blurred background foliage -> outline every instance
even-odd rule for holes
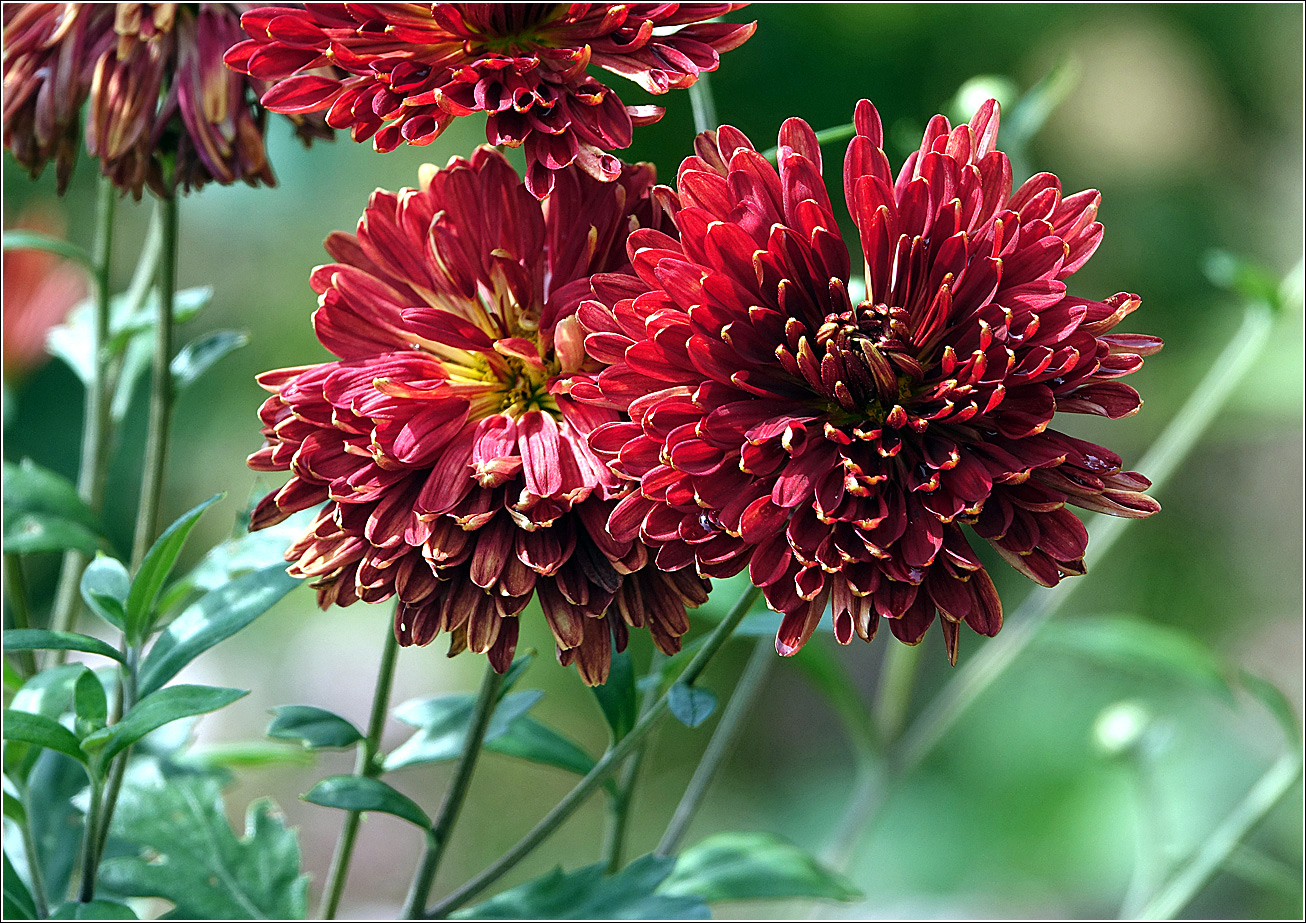
[[[1007,103],[1064,63],[1075,83],[1024,154],[1025,171],[1055,171],[1068,191],[1100,188],[1106,239],[1091,263],[1071,280],[1071,293],[1096,299],[1127,289],[1144,300],[1124,329],[1161,335],[1168,345],[1130,380],[1147,400],[1138,416],[1114,423],[1071,418],[1072,433],[1106,443],[1134,463],[1196,385],[1240,322],[1238,301],[1209,284],[1201,268],[1213,247],[1248,257],[1281,277],[1302,255],[1302,9],[1298,4],[1040,5],[757,4],[758,33],[711,77],[719,117],[769,148],[783,119],[798,115],[818,129],[845,123],[862,96],[880,108],[895,170],[932,114],[952,108],[960,87],[992,87]],[[1048,633],[978,700],[924,764],[893,790],[875,828],[854,850],[850,874],[867,895],[864,904],[819,908],[821,915],[894,917],[1112,916],[1130,884],[1139,824],[1156,822],[1176,856],[1198,844],[1272,761],[1282,744],[1274,722],[1243,697],[1225,701],[1186,675],[1087,656]],[[1211,430],[1159,497],[1165,512],[1133,527],[1105,560],[1089,552],[1090,572],[1058,618],[1062,623],[1115,614],[1182,629],[1231,663],[1273,680],[1302,708],[1302,317],[1298,309],[1279,318],[1271,342]],[[214,304],[182,332],[182,342],[219,327],[247,329],[252,340],[181,397],[172,443],[165,522],[220,488],[229,495],[201,524],[187,551],[191,559],[238,527],[249,504],[280,481],[247,471],[243,458],[258,448],[256,372],[328,358],[313,336],[308,275],[332,229],[353,229],[371,190],[415,184],[418,164],[466,154],[483,138],[483,122],[463,118],[432,146],[379,155],[345,138],[304,151],[276,119],[270,143],[278,189],[210,188],[183,201],[180,286],[213,285]],[[853,779],[851,752],[833,712],[793,662],[778,663],[686,842],[720,829],[770,830],[819,851],[843,812]],[[253,689],[252,695],[199,725],[200,748],[260,738],[273,705],[311,703],[365,722],[389,606],[317,612],[308,590],[298,590],[252,627],[187,670],[181,679]],[[566,774],[491,754],[484,759],[435,893],[445,893],[514,843],[573,783]],[[1232,864],[1184,912],[1191,917],[1300,917],[1302,792],[1298,784]],[[29,457],[74,479],[81,422],[81,388],[66,367],[55,361],[6,383],[4,457]],[[296,799],[324,775],[351,771],[353,755],[326,753],[316,763],[243,768],[226,800],[233,819],[257,796],[271,793],[298,828],[316,896],[342,816]],[[419,833],[390,817],[366,819],[342,914],[361,917],[394,911],[420,851]],[[716,719],[692,730],[670,722],[658,733],[637,797],[630,855],[652,849]],[[535,713],[599,753],[606,733],[593,699],[571,672],[552,665],[542,618],[523,615],[523,644],[545,652],[523,683],[548,691]],[[4,158],[4,226],[32,207],[63,209],[72,241],[90,244],[95,168],[83,158],[67,199],[55,204],[52,174],[33,183]],[[484,661],[468,656],[447,660],[441,644],[401,654],[395,700],[475,688]],[[127,418],[110,478],[106,520],[120,549],[129,545],[146,414],[141,400]],[[506,880],[510,883],[597,859],[603,807],[596,799]],[[693,126],[686,94],[658,99],[670,110],[660,124],[639,131],[627,158],[653,160],[666,182],[689,150]],[[1128,699],[1151,715],[1140,790],[1138,761],[1108,759],[1094,744],[1094,724],[1103,710]],[[865,700],[872,696],[889,638],[839,649],[827,632],[817,634]],[[119,207],[114,288],[125,288],[147,226],[148,206]],[[391,781],[429,809],[437,807],[451,768],[447,764],[399,772]],[[937,630],[928,637],[910,713],[950,674]],[[704,681],[725,698],[748,653],[740,641],[714,662]],[[33,599],[49,599],[58,562],[53,555],[29,565]],[[1010,613],[1029,586],[1006,567],[992,569]],[[842,143],[826,147],[826,171],[837,204]],[[649,101],[633,86],[611,78],[628,105]],[[732,584],[720,583],[711,607],[722,613],[732,599]],[[637,664],[650,656],[646,637],[632,643]],[[968,634],[962,658],[989,643]],[[391,723],[386,746],[402,740],[403,728]],[[742,904],[721,914],[762,912]]]

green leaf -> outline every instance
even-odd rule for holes
[[[135,920],[139,919],[129,906],[118,902],[102,899],[97,899],[86,903],[75,901],[66,902],[51,913],[50,919],[61,920]]]
[[[329,748],[344,749],[364,739],[364,735],[348,720],[331,712],[317,707],[302,705],[287,705],[274,708],[271,713],[276,716],[266,731],[267,736],[278,739],[299,740],[307,749]]]
[[[303,800],[317,805],[351,811],[379,812],[393,815],[424,829],[431,828],[431,820],[420,806],[388,784],[376,779],[357,776],[339,775],[322,780],[303,796]]]
[[[80,497],[72,483],[62,476],[25,459],[18,464],[3,462],[3,539],[6,553],[34,553],[74,549],[93,555],[103,540],[96,517]]]
[[[848,901],[862,898],[861,892],[845,877],[822,866],[805,851],[777,836],[765,833],[721,833],[708,838],[680,855],[673,871],[657,890],[660,895],[698,896],[707,902],[783,898],[821,898]]]
[[[709,908],[698,897],[654,893],[675,866],[675,858],[647,855],[636,860],[615,875],[604,876],[605,863],[597,863],[567,874],[558,868],[547,874],[452,915],[453,919],[492,920],[535,919],[560,920],[595,919],[654,920],[690,919],[710,919]]]
[[[696,727],[704,722],[714,712],[717,702],[717,697],[711,690],[682,683],[675,683],[668,692],[668,705],[673,715],[687,727]]]
[[[21,801],[7,790],[1,792],[3,807],[3,816],[12,820],[21,825],[26,824],[26,811]]]
[[[126,605],[126,634],[133,643],[140,643],[148,636],[154,613],[155,602],[174,566],[183,545],[204,511],[225,495],[216,494],[187,512],[166,529],[147,552],[133,581]]]
[[[40,714],[55,720],[71,708],[75,683],[82,670],[83,664],[65,664],[40,671],[25,682],[10,704],[14,710]]]
[[[607,722],[614,742],[619,741],[633,728],[638,716],[638,706],[633,663],[628,653],[614,651],[607,681],[603,685],[592,687],[592,691]]]
[[[303,919],[307,912],[307,877],[300,872],[301,856],[295,831],[288,829],[274,804],[265,798],[252,803],[247,811],[244,838],[238,838],[228,824],[217,781],[209,778],[184,777],[170,780],[165,787],[126,786],[114,816],[114,835],[141,848],[140,855],[108,859],[101,865],[100,881],[105,890],[123,896],[164,898],[176,906],[164,919]]]
[[[80,739],[105,727],[108,715],[107,699],[104,688],[98,676],[91,669],[83,667],[74,687],[74,707],[76,732]]]
[[[306,531],[316,514],[316,510],[304,510],[277,524],[253,533],[244,533],[214,546],[188,574],[174,582],[165,592],[160,608],[166,610],[191,591],[218,589],[237,577],[250,571],[263,569],[278,563],[284,568],[283,555],[286,549]]]
[[[191,384],[201,375],[221,359],[232,352],[247,345],[249,341],[248,335],[242,332],[227,330],[219,330],[204,335],[183,347],[172,360],[170,368],[175,388],[179,391]]]
[[[584,776],[593,768],[596,762],[584,749],[561,733],[527,715],[523,715],[512,722],[505,733],[485,743],[486,750],[527,760],[539,764],[551,766]]]
[[[87,251],[70,242],[40,232],[25,230],[4,230],[2,245],[4,251],[17,250],[37,250],[51,253],[76,262],[93,274],[98,271],[93,259]]]
[[[125,298],[115,298],[110,350],[115,353],[125,347],[128,341],[154,330],[158,315],[158,290],[152,290],[139,308],[128,316],[123,316],[128,304]],[[173,320],[175,325],[181,325],[195,318],[212,300],[214,292],[212,287],[205,286],[183,289],[175,292],[173,300]]]
[[[82,743],[88,752],[98,750],[96,757],[100,765],[106,765],[115,755],[133,744],[152,731],[175,720],[218,710],[248,694],[247,690],[195,685],[179,685],[164,688],[142,699],[116,724],[90,735]]]
[[[386,772],[410,766],[451,760],[460,755],[470,724],[476,698],[472,695],[458,694],[405,702],[393,711],[395,719],[420,729],[385,758],[384,767]],[[544,694],[538,689],[507,694],[497,705],[487,727],[485,738],[487,744],[507,733],[512,723],[536,704]]]
[[[29,821],[44,872],[47,894],[61,896],[68,893],[69,882],[77,865],[84,827],[83,814],[73,803],[79,794],[87,789],[87,770],[78,762],[55,751],[37,750],[38,758],[25,780],[25,804],[30,808]]]
[[[1238,682],[1269,711],[1279,725],[1290,748],[1300,750],[1302,746],[1302,732],[1292,704],[1279,688],[1265,679],[1245,671],[1239,671]]]
[[[119,630],[124,630],[126,622],[125,607],[131,589],[131,581],[125,566],[117,559],[104,555],[98,555],[84,570],[80,584],[81,595],[89,608]]]
[[[1251,261],[1223,250],[1212,250],[1206,256],[1204,269],[1209,282],[1234,294],[1248,302],[1261,303],[1277,311],[1281,306],[1280,283],[1270,271]]]
[[[1198,639],[1171,627],[1127,617],[1087,617],[1052,621],[1041,630],[1037,643],[1049,645],[1097,660],[1118,668],[1167,673],[1179,679],[1203,686],[1227,700],[1232,700],[1229,668],[1218,655]]]
[[[315,762],[314,755],[302,748],[275,744],[264,741],[234,741],[194,748],[188,750],[176,761],[188,767],[194,767],[204,771],[239,768],[256,768],[289,765],[308,766]]]
[[[3,713],[3,736],[5,740],[13,740],[25,742],[70,756],[82,763],[87,763],[87,758],[73,733],[53,719],[42,715],[6,709]]]
[[[105,656],[120,662],[124,661],[123,654],[102,640],[87,635],[69,632],[58,632],[40,629],[12,629],[4,632],[3,645],[5,651],[34,650],[73,650]]]
[[[31,920],[37,919],[35,904],[29,889],[12,865],[6,852],[3,858],[3,919],[8,920],[14,919]]]
[[[5,552],[12,554],[33,554],[74,550],[88,556],[94,555],[103,543],[103,539],[92,530],[73,522],[37,514],[25,514],[5,521],[4,538]]]
[[[1011,109],[1009,116],[1004,119],[1004,126],[1018,146],[1023,147],[1040,131],[1048,119],[1074,89],[1079,79],[1079,67],[1073,60],[1067,59],[1054,66],[1051,71],[1021,97]]]
[[[287,574],[281,563],[248,574],[209,592],[188,606],[159,636],[142,666],[140,683],[141,695],[147,695],[160,688],[196,657],[246,627],[298,585],[299,581]]]

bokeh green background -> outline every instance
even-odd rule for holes
[[[1067,189],[1100,188],[1106,239],[1091,263],[1071,280],[1071,293],[1093,298],[1128,289],[1144,300],[1124,329],[1161,335],[1168,345],[1130,380],[1147,399],[1139,415],[1117,423],[1072,419],[1069,428],[1136,461],[1200,380],[1240,322],[1241,306],[1203,276],[1207,251],[1222,247],[1285,274],[1302,255],[1302,8],[1296,4],[1120,6],[760,4],[731,18],[756,17],[759,31],[711,79],[719,116],[767,148],[784,118],[799,115],[818,129],[847,122],[858,98],[870,97],[882,113],[895,170],[927,122],[969,79],[988,74],[1025,90],[1061,62],[1073,61],[1078,83],[1029,149],[1029,169],[1056,171]],[[1273,723],[1243,697],[1227,703],[1180,677],[1109,665],[1037,640],[906,782],[891,791],[881,821],[855,852],[851,874],[867,895],[863,905],[818,907],[820,915],[893,917],[1112,916],[1131,874],[1140,805],[1159,818],[1177,855],[1197,845],[1272,760],[1281,744]],[[1299,310],[1279,319],[1270,344],[1197,448],[1159,494],[1164,513],[1133,527],[1107,557],[1095,556],[1060,619],[1125,614],[1188,631],[1232,663],[1277,681],[1300,711],[1302,703],[1302,325]],[[418,164],[466,153],[483,138],[483,121],[464,119],[430,147],[379,155],[344,138],[303,151],[279,121],[270,132],[278,189],[211,188],[182,202],[181,285],[213,285],[214,304],[182,333],[183,341],[219,327],[248,330],[253,341],[179,398],[164,513],[169,519],[219,489],[228,493],[189,543],[190,559],[230,533],[251,501],[280,482],[246,470],[243,458],[258,448],[256,372],[326,359],[309,325],[315,299],[306,281],[329,231],[354,227],[371,190],[415,184]],[[778,664],[688,839],[723,829],[770,830],[817,850],[824,845],[851,795],[851,753],[827,704],[789,661]],[[247,630],[188,669],[187,679],[252,689],[252,695],[199,725],[200,746],[261,737],[269,706],[299,702],[330,708],[364,724],[389,609],[383,606],[319,612],[301,589]],[[446,892],[512,844],[572,785],[569,776],[492,754],[484,758],[436,891]],[[1185,912],[1194,917],[1299,917],[1302,802],[1299,786],[1256,833],[1242,865],[1280,863],[1273,875],[1221,874]],[[73,376],[56,361],[18,382],[6,411],[4,452],[75,476],[82,398]],[[300,831],[306,863],[320,888],[341,815],[296,800],[321,776],[352,770],[352,756],[326,754],[314,765],[243,770],[227,801],[234,819],[255,796],[271,793]],[[395,911],[420,851],[419,833],[391,817],[366,821],[343,913],[360,917]],[[670,724],[659,733],[637,799],[632,833],[634,854],[652,848],[709,735],[713,722],[694,730]],[[599,752],[606,737],[598,710],[573,673],[554,665],[542,619],[525,617],[523,643],[545,652],[523,684],[548,690],[536,713]],[[1094,718],[1121,699],[1142,702],[1158,721],[1151,796],[1140,796],[1126,767],[1103,759],[1091,745]],[[441,645],[402,652],[395,700],[476,687],[483,662],[470,656],[447,660]],[[507,881],[596,860],[604,811],[596,798]],[[108,517],[120,547],[128,546],[145,422],[140,401],[123,431],[110,481]],[[666,180],[689,149],[693,129],[687,95],[672,94],[664,121],[638,132],[629,158],[653,160]],[[120,206],[114,278],[125,287],[147,223],[149,204]],[[888,633],[872,645],[830,646],[866,700],[874,693]],[[94,166],[83,158],[64,207],[74,242],[90,243]],[[29,203],[54,196],[52,175],[33,183],[4,158],[5,226]],[[394,782],[430,810],[439,805],[449,767],[404,770]],[[913,711],[949,676],[938,632],[927,637]],[[704,681],[725,697],[748,649],[739,641],[715,662]],[[1010,613],[1029,585],[1005,569],[994,573]],[[55,561],[37,561],[29,577],[37,594],[50,591]],[[720,907],[720,915],[762,912],[807,915],[809,907]],[[825,150],[836,203],[842,144]],[[637,88],[611,77],[627,104],[649,101]],[[967,634],[962,657],[989,643]],[[635,639],[636,661],[648,658],[646,638]],[[403,728],[391,724],[385,743],[399,742]]]

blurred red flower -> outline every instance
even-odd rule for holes
[[[662,574],[641,541],[610,539],[604,525],[624,486],[590,451],[586,437],[595,426],[619,419],[616,412],[580,405],[565,392],[564,378],[600,368],[586,359],[575,309],[593,272],[630,273],[624,245],[630,229],[663,223],[648,194],[654,175],[649,166],[627,166],[615,181],[601,184],[575,168],[557,171],[555,191],[545,204],[533,199],[503,155],[484,147],[438,171],[430,167],[418,189],[374,193],[354,236],[336,232],[325,243],[335,263],[315,269],[311,284],[322,297],[314,320],[319,339],[339,360],[266,373],[258,381],[274,394],[260,410],[268,445],[249,459],[256,470],[292,470],[294,477],[255,509],[252,528],[267,526],[300,509],[326,504],[307,534],[287,551],[291,574],[314,577],[322,606],[399,597],[395,629],[402,644],[426,644],[442,631],[452,633],[452,652],[468,645],[503,672],[511,662],[518,637],[518,613],[537,595],[555,637],[560,661],[576,664],[586,684],[605,681],[613,645],[624,650],[628,626],[648,627],[660,650],[674,652],[688,626],[683,608],[706,600],[706,584],[691,573]]]
[[[1010,163],[995,147],[999,111],[992,100],[956,129],[937,115],[895,179],[890,171],[877,110],[861,101],[843,171],[845,198],[861,237],[866,296],[849,296],[850,263],[823,180],[818,142],[808,124],[792,118],[781,128],[778,172],[731,126],[703,134],[678,173],[678,194],[660,189],[680,239],[651,228],[634,232],[629,245],[637,278],[596,279],[596,299],[580,307],[590,356],[610,368],[573,386],[574,396],[633,418],[595,428],[590,445],[641,487],[620,502],[609,523],[615,540],[643,539],[658,546],[657,566],[674,571],[694,565],[705,576],[730,576],[745,566],[783,619],[776,648],[791,655],[807,641],[831,600],[837,640],[871,639],[882,615],[898,639],[917,644],[939,613],[949,657],[955,661],[960,623],[991,636],[1002,626],[1001,601],[960,526],[967,525],[1019,571],[1045,586],[1082,571],[1088,533],[1066,504],[1120,516],[1143,517],[1158,511],[1143,475],[1124,471],[1114,452],[1048,428],[1057,412],[1124,417],[1141,405],[1136,391],[1119,381],[1162,345],[1155,337],[1109,332],[1140,303],[1130,293],[1093,301],[1067,295],[1064,280],[1086,262],[1102,238],[1095,190],[1064,197],[1055,175],[1038,173],[1013,193]]]
[[[77,159],[83,104],[90,101],[85,121],[85,145],[117,187],[139,197],[146,184],[159,195],[170,196],[175,188],[195,189],[210,181],[225,185],[242,180],[252,185],[276,183],[267,160],[263,137],[268,113],[256,103],[267,84],[232,73],[223,66],[222,54],[242,36],[236,4],[117,3],[6,3],[3,10],[4,144],[34,177],[54,159],[59,193],[65,190]],[[332,135],[319,116],[293,116],[299,136],[305,141]]]
[[[747,5],[742,3],[528,4],[456,3],[412,4],[321,3],[299,10],[271,6],[246,12],[241,23],[251,38],[231,49],[225,59],[231,68],[275,83],[262,100],[274,112],[301,113],[325,111],[331,127],[349,127],[356,142],[372,138],[377,151],[391,151],[404,142],[420,145],[431,143],[455,117],[488,112],[487,141],[526,149],[526,187],[539,199],[551,193],[556,171],[575,163],[598,180],[611,181],[621,172],[620,161],[605,152],[630,146],[633,126],[657,121],[664,111],[658,106],[625,106],[613,90],[586,74],[591,64],[628,78],[655,95],[694,84],[701,72],[716,70],[720,54],[745,42],[756,26],[707,21]]]
[[[48,251],[33,249],[15,249],[3,251],[3,375],[6,381],[14,381],[43,364],[48,357],[45,347],[46,336],[51,328],[63,322],[69,311],[87,296],[88,288],[85,272],[77,265]],[[31,230],[54,237],[63,236],[65,222],[59,213],[38,207],[25,210],[9,230]]]

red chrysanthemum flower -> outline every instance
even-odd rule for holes
[[[604,525],[622,486],[588,447],[586,435],[618,414],[576,403],[565,391],[564,377],[599,368],[586,359],[575,310],[593,272],[630,272],[624,244],[631,228],[661,223],[648,194],[654,176],[650,166],[627,167],[613,183],[600,184],[576,169],[559,171],[554,195],[544,204],[531,197],[504,157],[482,147],[472,157],[424,174],[420,189],[374,193],[355,235],[333,234],[325,244],[336,263],[315,269],[311,283],[321,297],[314,326],[337,362],[265,373],[258,381],[274,394],[260,410],[268,445],[249,459],[256,470],[291,470],[295,477],[257,506],[251,527],[261,529],[299,510],[327,502],[308,533],[288,551],[292,575],[314,577],[322,606],[399,597],[395,629],[401,644],[426,644],[442,631],[453,633],[452,648],[485,652],[500,673],[510,665],[518,636],[517,614],[538,595],[563,663],[575,661],[587,684],[606,679],[613,641],[623,650],[628,626],[648,627],[660,650],[674,652],[688,626],[683,608],[706,600],[706,585],[691,573],[661,574],[642,542],[609,538]]]
[[[551,193],[554,172],[574,163],[599,180],[612,181],[621,171],[620,161],[605,152],[630,146],[633,126],[658,121],[664,110],[655,106],[624,106],[614,91],[586,74],[591,64],[631,79],[655,95],[694,84],[701,72],[716,70],[720,54],[747,41],[756,25],[707,22],[746,3],[531,4],[450,3],[402,4],[322,3],[299,10],[272,7],[247,12],[241,21],[251,39],[232,48],[225,59],[231,68],[277,83],[262,99],[274,111],[296,113],[327,111],[328,125],[351,128],[356,142],[372,138],[377,151],[391,151],[404,142],[420,145],[432,142],[456,116],[488,112],[487,140],[495,145],[524,146],[528,162],[526,186],[539,199]]]
[[[208,182],[275,185],[275,179],[266,157],[263,136],[267,113],[256,101],[268,85],[233,73],[223,67],[222,54],[242,37],[236,4],[117,3],[8,3],[4,4],[3,143],[35,177],[54,159],[59,193],[65,190],[77,158],[83,105],[89,99],[85,145],[117,187],[139,197],[145,185],[165,197],[178,187],[189,191]],[[320,117],[293,116],[302,140],[332,136]]]
[[[18,380],[47,360],[46,337],[87,294],[87,275],[81,267],[49,251],[34,249],[5,249],[1,258],[3,303],[3,377],[6,384]],[[15,223],[14,230],[31,230],[58,238],[63,236],[65,221],[62,214],[36,206],[26,210]]]
[[[966,524],[1018,570],[1044,586],[1081,572],[1088,533],[1066,504],[1132,518],[1156,512],[1143,475],[1123,471],[1115,453],[1048,428],[1057,411],[1123,417],[1139,409],[1138,393],[1118,380],[1162,345],[1155,337],[1109,333],[1140,302],[1127,293],[1099,302],[1068,296],[1063,280],[1085,263],[1101,239],[1095,190],[1064,197],[1054,175],[1039,173],[1013,193],[1009,159],[994,149],[999,114],[993,101],[957,129],[937,115],[895,180],[890,171],[876,109],[862,100],[844,166],[844,192],[861,236],[867,296],[849,297],[850,262],[821,176],[819,146],[808,124],[792,118],[781,128],[778,172],[732,127],[704,134],[678,174],[678,194],[660,189],[680,239],[655,230],[637,230],[629,244],[637,279],[600,277],[580,313],[591,357],[609,366],[595,381],[575,383],[574,397],[628,412],[634,421],[606,424],[593,432],[590,445],[641,486],[618,505],[609,523],[616,540],[642,538],[658,546],[657,565],[726,577],[745,566],[783,620],[776,642],[780,654],[792,654],[805,643],[832,599],[835,637],[871,639],[882,615],[900,640],[917,644],[940,612],[947,650],[954,662],[960,622],[991,636],[1001,627],[1000,599],[961,527]]]

